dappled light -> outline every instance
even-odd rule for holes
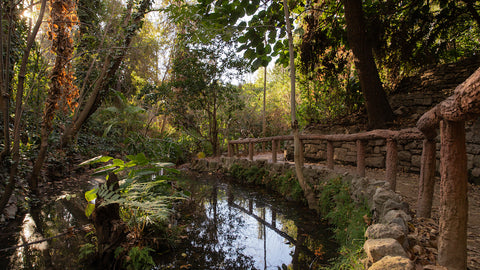
[[[0,0],[0,269],[361,269],[392,269],[398,263],[410,269],[480,269],[480,203],[480,87],[480,1],[398,1],[324,0],[314,1],[206,0],[190,1],[128,0]]]

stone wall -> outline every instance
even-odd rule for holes
[[[404,124],[403,128],[414,127],[420,116],[434,106],[452,94],[454,89],[473,73],[480,65],[480,57],[474,57],[452,64],[446,64],[424,70],[421,74],[403,79],[390,97],[390,103],[395,113]],[[471,181],[480,182],[480,119],[466,123],[466,130],[467,152],[469,176]],[[422,141],[399,141],[398,146],[399,170],[419,173],[422,149]],[[368,142],[366,149],[366,167],[385,168],[386,144],[384,140],[374,140]],[[356,147],[354,142],[350,143],[334,143],[335,152],[334,157],[337,163],[356,165]],[[312,142],[305,144],[305,158],[309,161],[326,161],[326,142]],[[323,126],[315,128],[310,128],[304,133],[318,133],[322,134],[349,133],[362,132],[355,126],[348,127],[342,126]],[[439,143],[437,143],[437,172],[439,169]],[[293,154],[293,148],[291,144],[287,149],[291,159]]]
[[[381,181],[364,178],[358,178],[348,174],[341,175],[331,170],[317,166],[307,166],[303,168],[306,181],[319,192],[318,188],[325,182],[333,178],[341,176],[343,180],[350,184],[352,193],[351,195],[353,199],[359,202],[366,199],[373,214],[373,219],[375,223],[368,227],[365,234],[366,240],[364,247],[367,257],[366,261],[364,261],[366,268],[373,270],[377,269],[406,270],[415,269],[414,263],[409,259],[411,252],[411,244],[417,241],[409,236],[409,228],[408,223],[411,219],[408,204],[404,202],[401,196],[389,189],[389,184],[385,181]],[[293,164],[283,163],[270,163],[265,160],[250,161],[246,159],[242,159],[223,157],[218,160],[208,160],[206,159],[194,160],[190,166],[192,170],[207,172],[228,172],[234,164],[247,168],[253,166],[265,168],[273,174],[284,174],[288,171],[294,173],[295,169]]]

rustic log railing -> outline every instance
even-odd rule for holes
[[[334,149],[333,142],[340,142],[355,141],[357,149],[357,173],[360,177],[365,175],[365,142],[369,140],[386,139],[386,177],[393,191],[396,186],[397,154],[397,140],[416,140],[423,139],[423,145],[419,183],[419,189],[417,205],[417,217],[430,217],[433,198],[436,157],[436,143],[437,131],[439,127],[441,144],[440,157],[440,172],[441,176],[440,195],[440,217],[439,226],[438,261],[440,265],[452,270],[467,268],[467,229],[468,213],[467,184],[467,163],[465,129],[465,121],[475,119],[480,116],[480,68],[455,89],[455,93],[423,115],[417,123],[417,128],[406,129],[397,131],[381,130],[352,134],[318,135],[300,135],[301,142],[312,140],[325,140],[327,145],[327,168],[334,169]],[[230,141],[228,145],[228,155],[233,156],[238,150],[238,145],[249,144],[249,159],[253,161],[254,147],[255,143],[272,141],[272,161],[276,163],[276,155],[279,142],[283,140],[293,140],[293,136],[276,136],[265,138],[253,138]]]
[[[382,139],[386,140],[386,179],[389,183],[392,190],[396,190],[396,180],[398,159],[397,152],[397,141],[402,140],[421,140],[426,137],[416,128],[411,128],[396,131],[388,130],[375,130],[361,133],[351,134],[303,134],[299,136],[302,144],[312,140],[316,140],[325,141],[327,145],[327,168],[334,169],[334,149],[333,142],[356,142],[357,154],[357,175],[362,177],[365,176],[365,144],[370,140],[375,140]],[[254,151],[254,145],[258,143],[272,142],[272,162],[277,162],[277,151],[280,147],[278,146],[281,141],[293,140],[293,135],[278,136],[259,138],[249,138],[229,141],[228,146],[228,155],[231,157],[238,153],[238,145],[248,145],[248,158],[253,161]]]
[[[422,131],[426,138],[422,158],[421,180],[419,194],[419,210],[426,210],[421,214],[430,216],[430,212],[434,186],[432,168],[435,160],[431,158],[435,150],[434,139],[437,134],[437,128],[440,127],[441,150],[440,155],[441,178],[440,191],[440,210],[438,252],[438,263],[450,270],[467,269],[467,230],[468,214],[467,179],[468,181],[465,129],[465,121],[475,119],[480,116],[480,69],[477,69],[468,79],[457,87],[453,95],[437,105],[422,116],[417,123],[418,129]],[[427,210],[421,208],[426,206]]]

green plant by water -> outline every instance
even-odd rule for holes
[[[365,239],[364,234],[367,227],[365,220],[370,214],[369,208],[366,201],[359,202],[355,202],[350,195],[350,188],[349,184],[343,181],[341,177],[337,177],[332,179],[325,183],[320,194],[319,203],[320,209],[322,214],[334,228],[335,238],[340,245],[339,252],[340,256],[332,262],[332,265],[324,269],[365,269],[361,261],[364,257],[362,250]]]
[[[98,187],[85,192],[85,198],[88,202],[85,212],[86,216],[91,216],[96,206],[96,201],[98,197],[102,198],[100,205],[119,204],[121,217],[127,225],[130,232],[136,239],[133,245],[126,245],[116,251],[117,258],[122,258],[123,266],[127,269],[149,269],[153,265],[153,260],[149,253],[154,250],[142,243],[142,238],[147,226],[154,227],[160,230],[172,212],[172,205],[175,201],[183,199],[189,195],[185,192],[178,192],[172,188],[171,181],[175,180],[179,172],[172,168],[173,163],[166,163],[151,161],[142,153],[135,155],[128,155],[126,161],[108,156],[99,156],[84,162],[80,165],[89,165],[104,164],[94,170],[94,175],[106,175],[107,181],[112,172],[120,179],[118,189],[113,189],[113,185],[102,184]],[[80,252],[80,256],[85,259],[96,251],[95,240],[83,246]]]

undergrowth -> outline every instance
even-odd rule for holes
[[[369,208],[366,202],[357,203],[350,197],[350,188],[348,184],[343,182],[341,177],[329,180],[323,187],[320,195],[319,204],[321,213],[334,228],[335,238],[340,246],[339,251],[339,255],[332,263],[332,265],[324,269],[336,269],[340,270],[347,269],[364,269],[362,261],[365,255],[362,250],[365,239],[364,235],[367,225],[365,221],[370,213]]]
[[[256,166],[245,168],[237,164],[233,164],[229,171],[230,175],[235,178],[243,181],[250,184],[263,185],[272,190],[276,191],[285,197],[297,201],[304,201],[303,192],[293,172],[288,171],[282,174],[276,174],[270,172],[264,168],[260,168]]]

